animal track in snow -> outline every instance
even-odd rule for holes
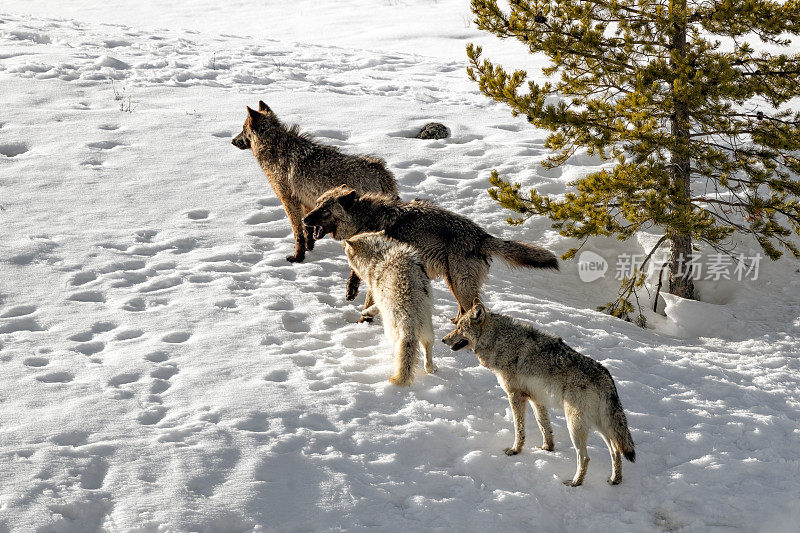
[[[177,368],[174,364],[166,364],[158,367],[151,371],[150,376],[154,378],[165,380],[169,379],[179,372]]]
[[[220,309],[233,309],[237,307],[236,302],[234,298],[229,298],[222,300],[217,301],[213,304]]]
[[[0,314],[0,318],[14,318],[32,314],[38,309],[34,306],[30,305],[19,305],[21,306],[16,306],[9,309]]]
[[[153,292],[174,287],[184,282],[180,275],[173,275],[157,279],[144,286],[140,287],[139,292]]]
[[[103,293],[99,291],[95,290],[90,290],[73,293],[67,300],[79,302],[94,303],[101,303],[106,301]]]
[[[80,286],[95,280],[97,278],[97,274],[93,271],[81,271],[73,275],[69,282],[73,286]]]
[[[105,343],[100,341],[93,341],[91,342],[85,342],[77,345],[73,347],[73,350],[87,356],[96,354],[104,350],[105,346]]]
[[[110,150],[119,146],[124,146],[124,143],[113,141],[105,140],[107,141],[99,141],[87,143],[87,147],[95,149],[104,150]]]
[[[264,381],[277,382],[287,382],[289,373],[285,370],[273,370],[264,376]]]
[[[41,382],[48,383],[66,383],[71,381],[74,379],[74,375],[68,371],[57,371],[41,375],[36,377],[36,380]]]
[[[234,428],[246,431],[258,433],[266,432],[269,428],[270,424],[265,414],[256,412],[250,414],[244,419],[238,422],[233,425]]]
[[[0,145],[0,155],[10,158],[16,157],[29,151],[28,145],[21,143],[5,143]]]
[[[117,328],[117,324],[113,322],[109,321],[101,321],[94,323],[91,327],[91,331],[95,333],[102,333],[110,331]]]
[[[154,379],[150,387],[150,394],[160,394],[164,392],[170,388],[171,384],[167,380],[161,379]]]
[[[158,363],[168,360],[169,356],[167,352],[161,351],[155,351],[146,355],[145,358],[148,361]]]
[[[130,300],[123,305],[121,309],[132,312],[140,312],[146,310],[146,303],[144,299],[138,297]]]
[[[146,229],[142,229],[144,230],[139,230],[135,232],[134,237],[137,242],[147,243],[152,242],[152,239],[158,234],[158,230]]]
[[[142,336],[144,332],[140,329],[130,329],[121,331],[114,336],[115,340],[128,340],[137,338]]]
[[[157,423],[163,419],[166,415],[167,410],[163,407],[159,406],[155,406],[146,409],[138,414],[137,417],[138,422],[143,425],[153,425]]]
[[[127,384],[135,382],[139,380],[141,376],[138,372],[128,372],[126,373],[119,374],[113,377],[109,380],[108,385],[114,387],[118,387],[121,385]]]
[[[30,317],[7,319],[0,321],[0,333],[10,333],[22,331],[31,331],[29,332],[43,331],[44,329],[34,318]]]
[[[161,338],[162,342],[174,344],[177,343],[182,343],[186,341],[191,337],[191,333],[183,331],[176,331],[167,334]]]
[[[208,219],[211,210],[205,209],[196,209],[190,211],[186,214],[189,219],[194,220],[204,220]]]
[[[393,166],[400,169],[405,169],[409,168],[413,166],[427,167],[433,164],[434,162],[433,160],[425,158],[415,159],[394,164]]]
[[[255,225],[267,223],[279,220],[286,217],[281,213],[277,212],[277,210],[271,210],[269,211],[258,211],[252,214],[245,219],[243,223],[250,225]]]
[[[186,253],[192,251],[197,245],[196,238],[188,237],[174,239],[161,243],[151,243],[143,244],[126,248],[127,252],[132,255],[153,256],[162,251],[170,250],[176,254]]]
[[[24,359],[23,362],[24,365],[30,367],[43,367],[48,365],[50,361],[46,357],[32,356]]]
[[[68,341],[69,340],[82,343],[90,341],[94,338],[94,333],[90,331],[86,331],[84,332],[80,332],[72,335],[68,337]]]

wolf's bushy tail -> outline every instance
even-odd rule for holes
[[[631,462],[635,462],[635,446],[629,429],[627,423],[627,419],[616,391],[614,391],[613,397],[609,398],[609,410],[611,437],[612,441],[616,444],[626,459]]]
[[[516,267],[539,268],[549,268],[558,270],[559,266],[557,258],[553,253],[537,245],[516,241],[499,239],[491,236],[488,245],[489,252],[500,257],[509,264]]]

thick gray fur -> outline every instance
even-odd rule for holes
[[[553,450],[553,435],[546,407],[558,407],[564,410],[571,439],[577,454],[577,471],[568,484],[575,487],[583,483],[589,460],[586,447],[588,434],[594,428],[600,433],[610,452],[612,461],[612,472],[608,482],[614,486],[622,481],[621,454],[631,462],[635,461],[635,448],[613,378],[607,369],[598,362],[579,353],[565,344],[563,340],[503,315],[489,312],[480,302],[476,302],[472,309],[462,316],[453,332],[444,337],[443,341],[454,350],[471,347],[480,363],[494,372],[500,384],[507,393],[514,417],[516,438],[513,446],[505,450],[508,455],[514,455],[522,450],[525,440],[526,399],[532,404],[543,438],[542,450]]]

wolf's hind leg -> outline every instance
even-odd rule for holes
[[[434,341],[433,336],[432,326],[430,322],[423,327],[423,331],[420,336],[420,340],[425,352],[425,362],[424,367],[426,373],[435,373],[438,369],[437,365],[433,362]]]
[[[566,485],[575,487],[580,486],[583,482],[588,468],[589,458],[587,450],[588,427],[581,413],[572,407],[565,405],[565,413],[568,428],[572,442],[577,454],[577,468],[573,479],[564,482]]]
[[[413,374],[418,352],[418,340],[412,336],[406,335],[401,335],[399,339],[395,342],[395,362],[396,368],[395,372],[388,380],[395,385],[402,386],[409,386],[413,379]]]
[[[514,419],[515,431],[515,440],[513,446],[504,450],[507,455],[515,455],[521,452],[525,442],[525,427],[526,405],[526,396],[518,391],[508,393],[509,401]]]
[[[622,480],[622,474],[621,455],[618,447],[613,442],[611,439],[601,432],[601,436],[608,447],[611,456],[612,468],[611,477],[606,481],[611,485],[618,485]]]
[[[459,305],[459,311],[457,317],[451,320],[456,323],[462,315],[472,308],[475,299],[479,297],[480,288],[487,274],[488,268],[488,264],[477,259],[466,259],[462,257],[458,257],[449,262],[449,268],[445,278],[448,287],[455,298]]]
[[[540,449],[547,451],[552,451],[554,448],[553,432],[551,426],[549,416],[547,409],[544,405],[538,403],[531,399],[530,401],[534,411],[538,425],[542,433],[543,439],[543,443]]]

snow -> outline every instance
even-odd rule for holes
[[[539,219],[512,228],[485,192],[491,168],[550,195],[563,193],[569,181],[596,168],[598,162],[583,156],[554,171],[542,168],[545,135],[479,94],[464,72],[463,44],[486,38],[464,25],[465,1],[337,2],[335,8],[304,0],[279,10],[278,3],[198,0],[185,4],[30,0],[0,4],[0,304],[0,531],[309,531],[376,528],[381,530],[634,531],[796,531],[799,519],[800,351],[800,262],[764,262],[755,282],[699,282],[702,303],[665,297],[666,317],[647,311],[647,331],[595,311],[616,293],[613,265],[600,281],[581,283],[575,261],[565,262],[560,273],[508,269],[496,262],[484,290],[487,305],[546,329],[607,366],[616,380],[637,447],[637,464],[625,463],[620,487],[605,485],[611,462],[600,437],[590,437],[591,464],[584,488],[570,489],[560,483],[573,473],[575,457],[561,414],[553,411],[556,451],[535,450],[538,434],[529,414],[529,446],[515,458],[501,452],[513,441],[513,423],[504,393],[469,351],[451,353],[441,343],[436,349],[437,375],[419,374],[409,390],[388,385],[392,350],[379,325],[356,324],[359,306],[343,299],[347,268],[339,243],[325,238],[300,266],[284,261],[294,244],[282,208],[251,155],[229,145],[244,121],[244,107],[263,99],[285,120],[348,152],[378,154],[389,162],[404,198],[427,197],[482,224],[494,234],[541,244],[561,254],[574,245]],[[627,242],[596,240],[584,248],[605,257],[650,251],[652,235]],[[434,282],[436,335],[449,332],[456,305],[442,282]],[[435,142],[409,138],[430,120],[445,123],[453,137]]]

